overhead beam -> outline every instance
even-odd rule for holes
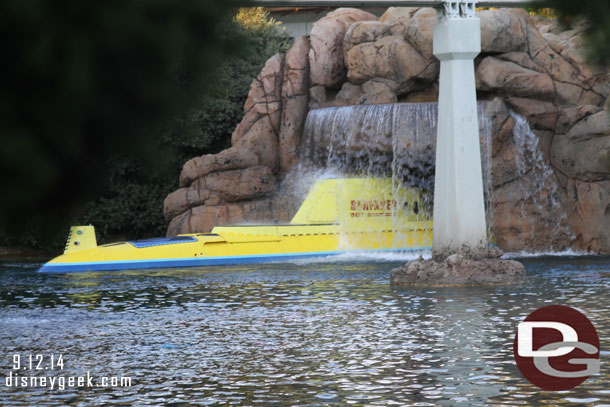
[[[441,0],[253,0],[250,4],[263,7],[430,7],[439,8],[446,2]],[[519,8],[533,5],[538,1],[534,0],[484,0],[480,1],[476,1],[477,7],[510,7]]]

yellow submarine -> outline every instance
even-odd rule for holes
[[[85,271],[108,271],[132,269],[173,268],[269,262],[328,256],[352,252],[405,251],[429,249],[432,243],[432,223],[424,192],[417,189],[393,186],[391,178],[331,178],[317,181],[309,191],[304,201],[289,224],[217,226],[209,233],[186,234],[170,237],[121,242],[97,246],[94,226],[75,226],[71,228],[64,253],[44,264],[38,271],[45,273],[61,273]]]

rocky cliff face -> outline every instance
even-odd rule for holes
[[[560,249],[568,248],[610,253],[610,115],[607,110],[610,81],[609,71],[587,67],[582,57],[581,26],[563,32],[551,21],[532,17],[519,9],[481,10],[482,51],[475,63],[479,99],[489,101],[484,110],[492,125],[491,156],[493,198],[493,227],[499,247],[508,251]],[[314,25],[310,38],[299,38],[287,54],[272,57],[252,84],[244,109],[245,116],[232,135],[232,147],[218,154],[197,157],[185,163],[180,180],[181,188],[165,198],[165,214],[170,223],[168,234],[208,231],[214,225],[253,220],[288,220],[292,215],[288,205],[273,196],[284,177],[298,162],[304,122],[309,110],[322,107],[405,102],[435,101],[437,97],[439,64],[432,54],[432,29],[436,20],[435,10],[426,8],[391,8],[379,19],[358,9],[337,9]]]

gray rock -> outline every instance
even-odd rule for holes
[[[335,98],[335,103],[342,106],[347,105],[353,105],[358,104],[358,101],[363,94],[362,87],[358,85],[354,85],[349,82],[345,82]]]
[[[525,267],[517,261],[500,259],[501,251],[495,248],[489,252],[489,257],[479,257],[484,253],[465,250],[447,255],[443,260],[425,260],[421,259],[408,263],[404,266],[391,271],[390,278],[391,284],[396,285],[452,286],[503,284],[517,283],[523,281],[525,277]]]
[[[365,93],[359,98],[358,103],[361,104],[373,104],[396,103],[397,97],[395,93],[389,86],[382,82],[368,81],[362,85],[362,89]]]
[[[372,14],[362,10],[351,8],[339,8],[318,21],[314,24],[310,34],[311,49],[309,53],[310,71],[310,77],[312,85],[320,85],[329,88],[339,87],[345,79],[344,52],[343,47],[345,34],[351,24],[357,21],[370,20],[377,20],[376,16]]]
[[[327,95],[326,88],[322,86],[312,86],[309,91],[309,109],[314,109],[322,107],[327,103]]]
[[[551,162],[553,166],[571,178],[583,181],[591,181],[610,180],[610,112],[601,111],[586,117],[579,122],[565,135],[559,135],[554,138],[551,148]]]
[[[308,54],[309,50],[309,41],[303,36],[296,39],[292,47],[286,55],[282,87],[282,104],[281,121],[279,135],[279,160],[281,172],[287,172],[298,162],[298,149],[301,135],[308,109],[309,94],[308,90],[309,68]]]
[[[512,62],[504,61],[491,57],[486,57],[479,65],[476,73],[478,90],[493,91],[506,95],[547,100],[552,100],[555,95],[555,89],[553,81],[549,75],[524,68]],[[579,93],[576,100],[580,97]]]
[[[477,13],[477,15],[480,19],[481,29],[481,52],[510,52],[525,49],[526,37],[519,18],[516,14],[506,9],[502,10],[484,10]]]
[[[344,42],[344,53],[346,54],[353,46],[367,42],[374,42],[380,38],[391,34],[389,25],[378,21],[357,21],[351,25],[345,35]]]

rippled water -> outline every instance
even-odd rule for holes
[[[35,264],[0,263],[0,405],[20,406],[81,405],[443,405],[610,405],[610,370],[605,364],[610,348],[610,258],[576,256],[524,258],[529,280],[521,285],[480,288],[398,288],[389,286],[389,270],[403,263],[395,259],[345,258],[339,261],[173,270],[38,275]],[[541,392],[520,375],[512,357],[512,343],[517,323],[536,308],[551,304],[572,305],[586,314],[598,330],[602,351],[602,371],[568,392]],[[88,370],[91,376],[130,376],[133,386],[59,389],[6,387],[5,377],[11,372],[41,376],[84,375]],[[63,354],[64,370],[13,371],[13,355],[43,354],[45,366],[51,354]]]

